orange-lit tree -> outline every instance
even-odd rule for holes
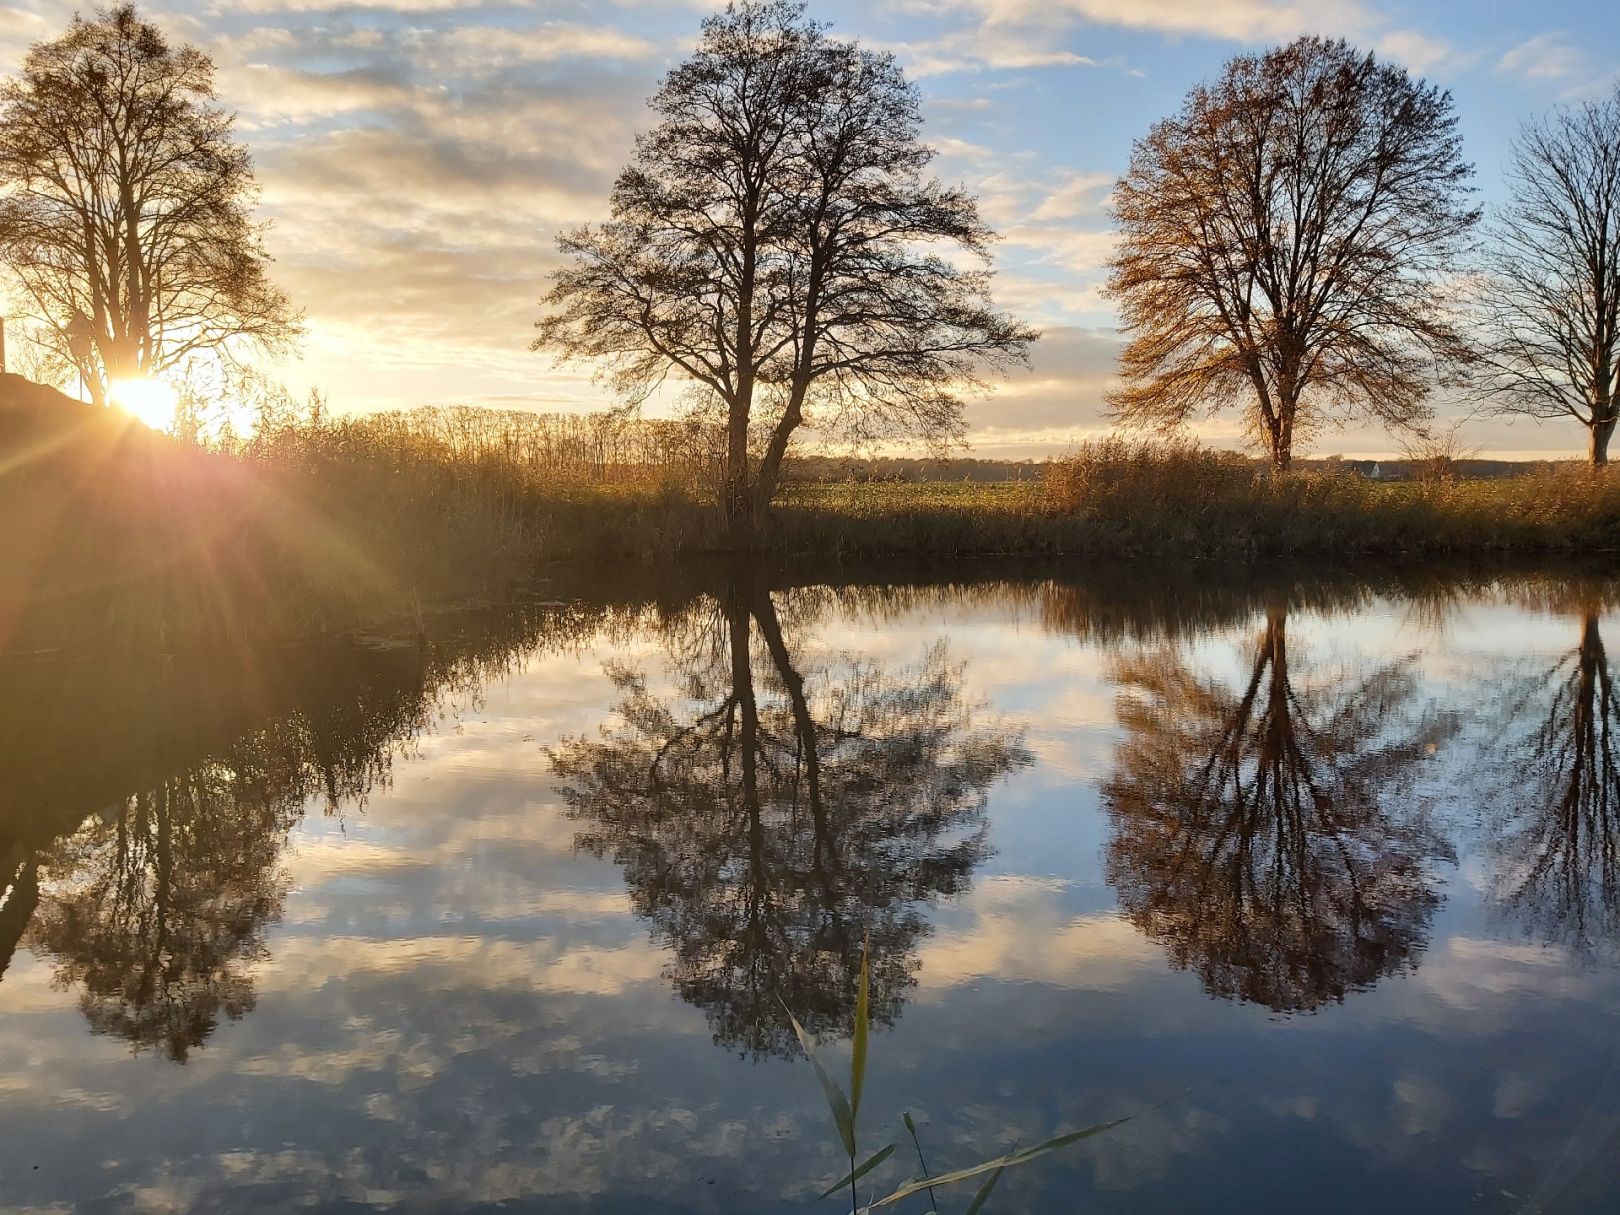
[[[659,117],[613,188],[609,221],[563,234],[565,263],[555,276],[534,346],[570,358],[598,360],[612,389],[637,404],[666,382],[684,382],[725,416],[723,504],[732,527],[745,535],[771,501],[789,441],[810,420],[861,436],[891,432],[944,440],[962,430],[962,396],[985,370],[1021,359],[1037,334],[990,306],[985,252],[992,237],[972,197],[926,176],[934,152],[921,142],[917,95],[892,58],[831,37],[792,0],[740,0],[704,22],[698,51],[668,75],[650,104]],[[945,256],[960,251],[980,261],[967,269]]]
[[[1264,54],[1235,57],[1217,81],[1193,89],[1178,115],[1159,122],[1135,145],[1129,170],[1116,189],[1113,208],[1121,230],[1108,284],[1130,342],[1121,356],[1121,384],[1109,397],[1116,417],[1126,424],[1172,430],[1202,412],[1238,406],[1275,468],[1287,469],[1298,437],[1348,417],[1364,417],[1401,429],[1422,424],[1435,369],[1468,357],[1449,315],[1442,285],[1456,268],[1479,212],[1467,203],[1471,166],[1463,161],[1451,96],[1339,41],[1308,37]]]
[[[256,190],[247,151],[232,139],[233,118],[214,103],[213,63],[194,47],[172,45],[128,4],[86,20],[76,17],[64,36],[33,46],[16,77],[0,83],[0,270],[12,278],[39,321],[46,344],[79,371],[96,403],[105,403],[110,382],[159,374],[200,356],[216,356],[246,344],[279,351],[298,335],[299,321],[286,296],[269,280],[261,227],[251,216]]]

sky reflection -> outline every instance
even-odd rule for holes
[[[1603,738],[1608,586],[1505,578],[1446,596],[1393,579],[1373,587],[1272,575],[1187,597],[1143,597],[1117,579],[785,589],[730,582],[678,602],[537,608],[444,624],[429,645],[304,655],[227,730],[182,715],[188,687],[128,681],[156,710],[152,728],[74,770],[39,735],[0,754],[8,784],[33,800],[0,820],[10,962],[0,980],[0,1191],[15,1210],[321,1210],[772,1211],[796,1209],[838,1172],[838,1149],[809,1069],[788,1054],[769,993],[785,986],[832,1040],[847,1031],[853,949],[868,921],[889,974],[866,1105],[873,1146],[915,1114],[933,1160],[961,1163],[1059,1129],[1153,1107],[1121,1130],[1003,1181],[1001,1209],[1135,1209],[1276,1210],[1311,1192],[1315,1209],[1584,1210],[1619,1197],[1605,1167],[1617,1124],[1613,781],[1602,760],[1579,771],[1542,744]],[[752,692],[759,735],[752,803],[724,708]],[[1234,734],[1232,716],[1256,670],[1272,681],[1285,637],[1287,678]],[[1279,742],[1310,763],[1254,778]],[[648,765],[673,740],[702,768]],[[1227,747],[1225,784],[1191,785]],[[77,747],[96,750],[94,719],[80,718]],[[808,752],[825,765],[811,801]]]

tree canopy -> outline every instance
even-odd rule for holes
[[[1277,468],[1287,468],[1299,437],[1347,417],[1359,415],[1397,428],[1419,426],[1427,415],[1426,397],[1438,371],[1467,358],[1467,349],[1449,314],[1443,285],[1460,266],[1466,237],[1480,213],[1466,203],[1472,167],[1464,161],[1450,95],[1342,42],[1309,36],[1263,54],[1234,57],[1218,80],[1192,89],[1178,115],[1158,123],[1137,143],[1113,203],[1121,233],[1108,284],[1129,340],[1120,360],[1122,383],[1109,397],[1115,416],[1127,424],[1172,430],[1198,414],[1240,406],[1251,432]]]
[[[257,192],[248,153],[233,137],[234,118],[215,103],[213,62],[195,47],[173,45],[129,4],[74,20],[64,36],[32,46],[17,76],[0,83],[0,269],[13,279],[53,351],[81,374],[94,400],[105,404],[110,383],[167,372],[197,358],[227,358],[244,345],[279,352],[299,334],[299,316],[268,276],[263,227],[252,218]]]

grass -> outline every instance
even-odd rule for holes
[[[1610,552],[1620,548],[1620,474],[1575,468],[1541,468],[1529,475],[1483,480],[1442,479],[1388,484],[1321,468],[1275,476],[1232,453],[1210,452],[1189,443],[1132,443],[1115,439],[1092,444],[1048,465],[1040,483],[942,483],[930,485],[817,485],[792,487],[779,513],[778,534],[788,549],[867,555],[907,553],[965,556],[999,554],[1207,558],[1454,555]]]
[[[343,419],[276,416],[244,440],[200,451],[62,398],[20,405],[0,383],[0,439],[16,457],[0,469],[0,508],[12,524],[0,538],[0,650],[89,635],[166,648],[179,636],[285,636],[340,629],[368,619],[501,596],[569,563],[667,566],[726,549],[715,509],[712,437],[693,427],[457,409]],[[757,542],[767,556],[795,560],[1082,556],[1217,559],[1604,553],[1620,548],[1620,477],[1570,469],[1497,479],[1385,484],[1319,468],[1271,477],[1247,460],[1185,444],[1107,441],[1081,447],[1028,482],[789,481]]]
[[[864,1205],[860,1202],[856,1184],[883,1166],[897,1152],[898,1142],[891,1142],[857,1163],[859,1116],[868,1063],[871,1021],[869,1009],[870,941],[864,941],[857,985],[848,1091],[831,1076],[818,1057],[815,1042],[789,1009],[786,1014],[795,1034],[818,1079],[851,1171],[820,1194],[822,1200],[847,1189],[852,1215],[860,1215],[898,1203],[917,1194],[928,1193],[931,1213],[940,1215],[936,1191],[970,1180],[981,1179],[975,1195],[964,1209],[964,1215],[980,1215],[1005,1170],[1028,1163],[1131,1121],[1134,1114],[1062,1134],[1029,1148],[1014,1147],[1002,1155],[942,1173],[930,1172],[913,1118],[907,1110],[902,1119],[916,1151],[920,1172],[881,1197],[875,1195]]]

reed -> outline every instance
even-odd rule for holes
[[[859,1116],[869,1057],[871,1021],[869,999],[870,942],[865,940],[858,974],[848,1091],[833,1078],[818,1057],[814,1041],[790,1010],[785,1010],[793,1030],[818,1079],[850,1167],[849,1173],[822,1192],[821,1200],[847,1190],[852,1215],[863,1215],[926,1192],[933,1215],[939,1215],[937,1192],[970,1180],[980,1181],[963,1215],[980,1215],[1006,1168],[1021,1166],[1129,1122],[1136,1115],[1129,1115],[1058,1135],[1030,1148],[1011,1147],[1007,1152],[973,1164],[938,1173],[930,1172],[913,1117],[907,1110],[902,1120],[914,1147],[920,1171],[882,1195],[873,1194],[863,1205],[856,1184],[885,1165],[900,1147],[897,1141],[888,1143],[859,1161]]]
[[[381,616],[508,595],[570,562],[662,565],[733,547],[715,508],[716,433],[705,423],[644,421],[611,414],[576,417],[458,408],[335,419],[319,413],[266,415],[251,436],[200,450],[72,403],[57,403],[37,416],[0,410],[11,449],[32,453],[0,477],[0,507],[15,524],[0,541],[0,649],[24,644],[40,620],[58,634],[112,634],[162,646],[181,635],[276,635],[328,631]],[[1569,467],[1483,481],[1450,476],[1390,485],[1319,467],[1277,476],[1240,457],[1184,443],[1108,440],[1083,446],[1043,467],[1039,480],[934,482],[791,479],[751,548],[794,560],[1067,556],[1323,560],[1357,556],[1548,554],[1566,558],[1620,549],[1620,476]]]

